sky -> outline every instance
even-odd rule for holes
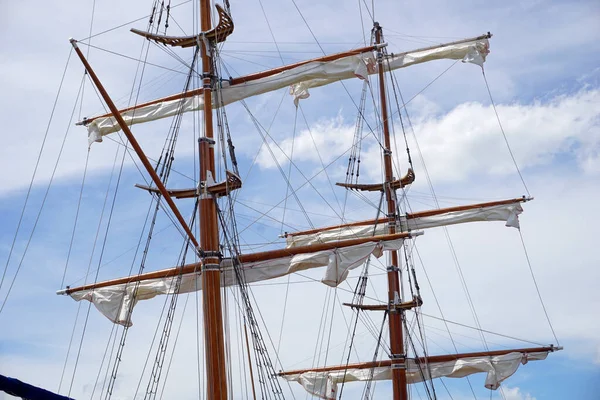
[[[439,61],[400,70],[394,74],[411,119],[403,118],[416,176],[403,205],[413,211],[436,208],[429,181],[441,207],[530,195],[536,199],[524,205],[520,232],[499,222],[470,224],[429,230],[415,242],[414,262],[424,301],[422,309],[429,354],[513,347],[532,345],[508,337],[564,346],[564,350],[521,367],[496,393],[483,389],[484,376],[433,382],[439,399],[504,398],[509,400],[594,399],[600,389],[599,255],[597,248],[600,183],[600,5],[594,1],[467,1],[375,2],[374,13],[370,2],[250,1],[231,4],[236,29],[222,49],[222,76],[237,76],[363,45],[374,19],[382,25],[389,52],[397,52],[491,32],[490,53],[482,71],[477,65]],[[123,107],[133,98],[143,101],[182,90],[186,76],[183,64],[158,46],[142,47],[143,40],[128,32],[131,27],[145,29],[152,2],[99,0],[94,2],[0,2],[0,37],[13,38],[0,45],[0,119],[4,144],[0,148],[0,272],[7,271],[0,292],[0,373],[78,398],[97,398],[108,380],[107,360],[115,360],[109,346],[121,332],[93,308],[54,293],[65,286],[124,276],[140,268],[141,251],[134,250],[148,232],[142,228],[151,207],[150,196],[133,185],[148,181],[129,154],[124,155],[117,135],[88,147],[86,131],[73,122],[104,111],[89,81],[79,97],[83,68],[70,49],[68,38],[84,39],[96,35],[80,45],[113,98]],[[357,79],[313,89],[297,110],[286,88],[227,107],[226,112],[244,186],[237,196],[237,221],[243,253],[281,247],[282,232],[375,217],[378,196],[362,198],[332,185],[344,180],[363,83]],[[253,285],[251,291],[270,349],[279,348],[276,370],[337,363],[345,359],[344,344],[352,313],[339,304],[351,300],[359,269],[335,290],[318,283],[322,270]],[[165,398],[198,398],[198,358],[203,355],[197,344],[202,325],[196,294],[180,296],[167,357],[173,356],[165,387]],[[164,296],[137,305],[112,398],[128,399],[145,392],[150,370],[140,373],[149,354],[151,366],[157,349],[152,336],[163,323]],[[146,263],[146,271],[176,265],[183,240],[168,218],[160,212]],[[194,187],[197,115],[183,119],[170,188]],[[380,148],[367,126],[361,150],[361,183],[381,181]],[[240,369],[241,330],[236,291],[226,290],[226,308],[234,374]],[[158,159],[171,122],[165,119],[133,130],[149,157]],[[371,360],[374,349],[373,331],[382,321],[377,314],[357,327],[355,359]],[[180,35],[194,31],[195,5],[173,3],[168,34]],[[384,258],[373,261],[366,303],[385,298]],[[398,115],[393,119],[398,177],[409,167]],[[459,275],[463,275],[481,327],[489,332],[482,342],[473,316]],[[287,398],[306,396],[300,385],[282,383]],[[345,399],[360,397],[363,385],[357,382],[344,388]],[[137,58],[147,58],[139,95],[131,84],[141,74]],[[233,378],[233,398],[246,398],[241,379]],[[389,381],[376,385],[376,399],[389,397]],[[193,203],[182,200],[177,203],[186,217],[191,215]],[[548,325],[531,270],[558,341]],[[425,397],[422,384],[413,386],[412,398]],[[374,129],[376,116],[370,103],[366,114]],[[29,196],[28,190],[43,141],[43,149]],[[193,58],[190,51],[175,51],[186,62]],[[486,79],[505,135],[497,122]],[[448,320],[453,343],[441,318]],[[63,373],[72,332],[73,344]],[[289,196],[286,180],[296,190]]]

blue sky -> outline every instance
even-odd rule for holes
[[[527,203],[521,219],[522,231],[544,301],[564,351],[522,367],[493,397],[512,400],[593,399],[600,388],[600,350],[597,283],[599,279],[597,243],[599,214],[596,199],[600,193],[600,52],[599,3],[592,1],[530,1],[514,2],[376,2],[375,18],[382,24],[391,53],[492,31],[486,75],[511,147],[535,202]],[[19,236],[7,270],[7,284],[12,282],[42,201],[63,135],[69,126],[65,149],[32,241],[0,319],[0,373],[57,390],[78,303],[53,293],[61,286],[87,150],[86,132],[69,121],[82,74],[80,63],[72,58]],[[92,5],[69,1],[56,5],[25,2],[0,3],[0,36],[18,38],[0,47],[0,117],[4,134],[0,157],[5,173],[0,176],[0,272],[4,268],[69,49],[67,37],[87,38]],[[479,67],[458,63],[408,105],[418,142],[441,206],[514,197],[525,193],[500,133]],[[517,231],[493,222],[452,227],[449,231],[483,329],[542,343],[555,343],[542,311]],[[345,155],[297,192],[311,220],[306,219],[293,198],[287,199],[284,226],[273,221],[282,218],[286,185],[243,108],[235,104],[226,110],[244,182],[237,207],[244,251],[259,250],[283,231],[338,222],[345,193],[329,184],[344,179]],[[81,211],[65,281],[69,286],[81,283],[90,264],[93,278],[100,264],[99,279],[117,278],[140,266],[134,251],[150,203],[148,195],[132,186],[145,180],[126,156],[105,250],[91,253],[107,188],[114,193],[113,160],[120,147],[110,140],[92,146]],[[347,92],[340,84],[311,90],[311,97],[303,101],[294,143],[294,161],[306,176],[312,176],[350,148],[356,115],[353,102],[360,98],[361,81],[346,81]],[[280,357],[284,368],[296,368],[315,351],[321,314],[332,295],[347,302],[359,272],[355,270],[348,283],[335,291],[297,275],[291,277]],[[424,264],[416,263],[423,290],[425,314],[440,316],[432,294],[437,295],[446,319],[474,326],[443,232],[431,230],[416,242]],[[233,76],[282,65],[258,2],[231,3],[237,29],[223,49],[223,59]],[[363,38],[357,3],[296,1],[321,47],[329,53],[361,45]],[[158,298],[137,306],[115,398],[131,398],[165,299]],[[321,55],[321,50],[291,2],[262,1],[285,63]],[[197,398],[195,297],[191,294],[185,313],[180,302],[176,324],[184,320],[166,390],[180,398]],[[72,393],[75,398],[89,397],[113,325],[92,308]],[[284,151],[290,152],[295,109],[286,89],[248,100],[248,108]],[[113,97],[125,105],[137,63],[92,48],[89,59]],[[176,264],[181,239],[168,219],[160,214],[146,269],[164,268]],[[96,3],[93,32],[101,32],[149,13],[150,3],[105,1]],[[287,279],[252,288],[273,340],[279,339]],[[193,118],[184,119],[175,170],[168,186],[193,187],[194,146]],[[398,71],[396,76],[405,98],[411,98],[452,64],[447,60]],[[147,67],[141,101],[181,90],[185,75]],[[129,26],[93,38],[92,45],[138,57],[141,41],[128,32]],[[412,210],[434,207],[414,138],[409,138],[418,178],[407,196]],[[150,156],[157,158],[170,120],[133,130]],[[380,180],[378,148],[373,140],[364,140],[363,183]],[[432,355],[453,349],[440,321],[425,318]],[[451,326],[460,350],[475,351],[484,346],[474,330]],[[375,210],[358,197],[349,196],[344,216],[349,219],[372,218]],[[174,9],[170,34],[179,34],[176,24],[191,32],[193,8],[188,4]],[[336,304],[327,311],[333,312],[332,343],[344,344],[346,316]],[[103,109],[88,83],[80,116],[96,114]],[[181,68],[177,61],[152,46],[147,60],[171,68]],[[454,399],[473,398],[466,382],[446,379]],[[373,340],[362,326],[357,349],[363,359],[371,358]],[[368,295],[384,297],[385,283],[376,270]],[[470,378],[478,398],[490,398],[481,375]],[[528,345],[486,334],[491,347]],[[290,179],[294,188],[306,179],[293,167]],[[82,305],[75,338],[80,339],[87,302]],[[329,361],[341,359],[340,347],[332,346]],[[231,330],[237,330],[235,306],[230,306]],[[273,150],[287,174],[289,164],[277,149]],[[75,357],[70,357],[65,382],[70,382]],[[179,202],[183,215],[190,215],[192,203]],[[378,398],[386,398],[387,382],[377,388]],[[435,384],[439,398],[449,398],[442,385]],[[399,142],[401,171],[408,167]],[[354,384],[347,395],[359,394],[363,385]],[[99,231],[101,242],[106,230],[106,213]],[[305,395],[297,383],[291,389],[299,398]],[[371,21],[363,8],[364,22],[368,33]],[[237,355],[237,336],[232,336],[232,352]],[[8,288],[2,285],[0,301],[4,301]],[[252,224],[263,211],[270,215]],[[132,25],[143,30],[145,19]],[[320,280],[319,271],[308,275]],[[433,290],[425,281],[426,270]]]

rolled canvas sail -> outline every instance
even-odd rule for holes
[[[505,221],[508,227],[519,227],[518,216],[523,210],[519,202],[523,200],[516,199],[513,204],[504,204],[458,211],[452,211],[440,214],[414,218],[408,218],[402,215],[397,224],[398,231],[404,231],[437,227],[463,223],[483,221]],[[286,238],[288,248],[327,242],[380,235],[388,233],[388,223],[384,223],[355,226],[348,226],[324,230],[316,233],[295,235],[290,233]]]
[[[322,282],[329,286],[335,287],[345,280],[350,270],[360,266],[371,254],[380,258],[384,251],[401,249],[404,239],[398,239],[380,242],[370,242],[338,249],[320,251],[312,253],[301,254],[260,262],[245,263],[242,267],[245,281],[251,283],[276,278],[304,270],[322,267],[326,267]],[[137,285],[134,283],[122,284],[75,292],[69,295],[77,301],[84,300],[91,301],[101,313],[114,322],[123,325],[131,326],[130,312],[138,301],[150,299],[160,294],[187,293],[201,289],[202,278],[201,272],[180,275],[179,290],[177,290],[178,277],[173,277],[144,280]],[[222,286],[231,286],[238,282],[230,259],[222,261]]]
[[[308,97],[308,88],[323,86],[337,81],[357,77],[365,79],[367,74],[377,73],[374,53],[369,52],[324,62],[314,61],[265,77],[231,85],[226,81],[220,82],[219,96],[213,96],[213,107],[220,107],[250,97],[290,86],[295,100]],[[489,44],[488,39],[480,39],[388,56],[384,62],[384,68],[394,70],[425,62],[442,59],[453,59],[482,65],[488,52]],[[138,124],[172,116],[182,112],[199,110],[203,108],[203,94],[197,94],[188,98],[159,102],[120,113],[128,125]],[[121,130],[115,119],[109,116],[95,118],[88,126],[89,142],[102,141],[102,136]]]
[[[501,382],[514,374],[521,365],[533,360],[543,360],[548,356],[548,351],[524,354],[517,352],[496,356],[486,356],[462,358],[458,360],[417,365],[415,361],[410,359],[406,363],[407,368],[406,373],[407,381],[412,384],[432,379],[444,377],[451,378],[460,378],[477,373],[486,373],[485,387],[494,390],[500,387]],[[338,384],[344,382],[375,380],[389,380],[392,376],[392,368],[387,366],[368,369],[353,369],[322,372],[311,371],[293,375],[283,375],[286,380],[300,383],[308,392],[322,399],[332,400],[336,399]]]

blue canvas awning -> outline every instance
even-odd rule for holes
[[[73,400],[71,398],[53,393],[47,390],[22,382],[20,380],[0,375],[0,391],[2,391],[13,396],[19,397],[25,400]]]

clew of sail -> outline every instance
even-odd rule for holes
[[[314,268],[326,267],[322,282],[329,286],[335,287],[345,280],[349,272],[362,264],[370,255],[381,257],[384,251],[397,250],[402,247],[404,238],[390,240],[372,241],[342,248],[335,248],[308,253],[303,253],[260,261],[244,262],[244,258],[252,255],[240,256],[242,271],[245,283],[259,282]],[[115,323],[131,326],[130,314],[138,301],[150,299],[161,294],[187,293],[200,290],[202,285],[201,264],[192,264],[178,269],[182,273],[158,278],[140,280],[136,285],[131,278],[124,278],[124,282],[108,285],[94,284],[81,288],[76,288],[59,291],[58,294],[68,294],[76,301],[87,300],[93,303],[102,314]],[[224,259],[221,263],[221,286],[231,286],[238,283],[237,276],[231,259]]]
[[[520,203],[530,200],[530,198],[516,198],[516,199],[454,207],[443,209],[412,213],[401,216],[396,219],[396,228],[398,232],[437,227],[473,222],[494,221],[504,221],[506,226],[519,228],[519,222],[518,217],[523,211]],[[289,233],[285,236],[288,248],[310,245],[317,243],[326,243],[332,241],[366,237],[384,234],[388,231],[388,219],[380,219],[335,226],[313,231]]]
[[[372,47],[358,54],[354,51],[320,58],[230,80],[218,81],[219,88],[218,95],[213,97],[213,107],[219,107],[257,95],[288,87],[296,102],[309,96],[308,89],[355,77],[366,79],[368,75],[377,73],[377,65]],[[489,51],[489,34],[475,38],[386,56],[384,63],[385,70],[394,70],[425,62],[443,59],[452,59],[482,65]],[[120,111],[122,117],[129,126],[173,116],[182,113],[203,109],[203,91],[196,89],[191,91],[150,102]],[[121,130],[112,113],[103,116],[87,119],[81,123],[88,125],[88,137],[90,144],[95,141],[102,142],[102,136]]]
[[[486,373],[485,387],[494,390],[498,389],[501,383],[515,373],[521,364],[525,364],[529,361],[544,360],[550,352],[559,348],[549,348],[545,351],[529,352],[512,351],[506,354],[491,356],[483,355],[472,357],[463,357],[447,361],[433,361],[437,356],[429,357],[426,365],[424,360],[406,359],[406,377],[408,383],[412,384],[432,379],[445,377],[450,378],[460,378],[477,373]],[[297,374],[288,374],[282,375],[286,380],[300,383],[308,392],[322,399],[332,400],[336,399],[338,384],[344,382],[389,380],[392,376],[392,365],[382,365],[369,368],[352,368],[329,371],[303,371]]]

